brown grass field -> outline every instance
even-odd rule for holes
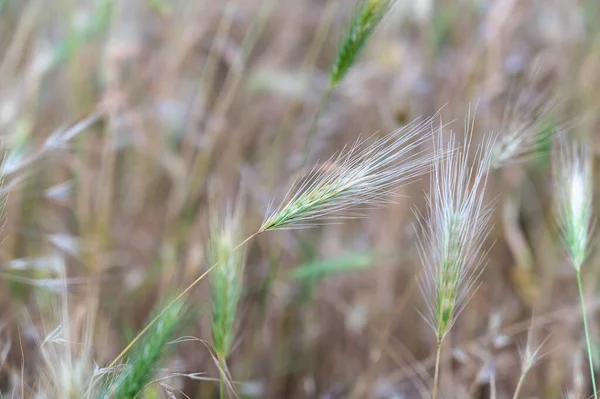
[[[380,195],[384,205],[365,210],[359,219],[315,221],[313,228],[263,231],[239,250],[244,265],[230,351],[222,359],[213,343],[211,272],[183,296],[187,309],[159,349],[142,390],[133,396],[97,393],[127,366],[129,352],[111,364],[156,313],[211,266],[209,248],[213,215],[236,208],[235,236],[245,238],[259,229],[271,201],[277,206],[295,180],[310,179],[310,170],[360,138],[383,137],[420,117],[435,117],[423,134],[454,131],[461,142],[466,123],[473,123],[471,152],[492,134],[498,149],[515,144],[509,157],[489,170],[484,202],[491,206],[490,231],[481,244],[485,264],[441,349],[438,398],[514,398],[527,342],[541,349],[517,396],[521,398],[587,399],[593,394],[576,275],[558,231],[553,205],[557,192],[570,188],[553,185],[553,158],[558,141],[583,141],[592,158],[600,154],[600,5],[593,0],[396,0],[340,83],[328,94],[329,71],[356,9],[352,0],[0,0],[0,132],[5,152],[1,195],[5,200],[0,250],[0,397],[13,398],[345,398],[404,399],[432,397],[437,339],[424,317],[426,304],[418,283],[423,267],[417,246],[424,228],[417,215],[428,215],[426,196],[431,186],[427,171]],[[600,305],[600,255],[592,234],[589,253],[581,270],[593,357],[600,368],[600,331],[596,311]],[[435,138],[420,140],[418,150],[433,155]],[[530,141],[517,141],[515,132],[523,131]],[[226,363],[226,379],[219,370]]]

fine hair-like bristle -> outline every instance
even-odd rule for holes
[[[268,212],[260,228],[259,233],[270,230],[311,226],[325,220],[360,216],[347,212],[363,206],[376,206],[390,202],[388,195],[398,184],[404,183],[426,171],[431,163],[433,157],[417,149],[423,142],[429,140],[431,129],[431,119],[422,119],[377,140],[365,147],[368,140],[358,140],[350,149],[333,156],[327,161],[315,166],[306,178],[293,184],[281,205],[274,211]]]
[[[243,284],[244,251],[235,249],[242,239],[240,222],[241,208],[242,201],[237,201],[235,210],[228,209],[224,212],[215,211],[212,217],[208,250],[208,264],[220,264],[210,275],[211,296],[213,304],[212,311],[212,331],[213,347],[219,360],[223,362],[230,352],[235,336],[235,327],[237,308],[241,296]]]
[[[592,198],[593,194],[593,178],[590,154],[582,143],[566,144],[563,138],[560,143],[553,166],[557,220],[561,236],[570,258],[571,263],[575,269],[579,270],[587,258],[593,222]]]
[[[427,198],[429,213],[428,220],[420,219],[424,234],[419,243],[419,250],[424,269],[419,283],[428,309],[426,320],[436,334],[439,344],[443,340],[468,300],[484,263],[483,243],[490,229],[489,224],[491,206],[485,204],[483,192],[486,186],[492,140],[488,140],[477,149],[476,164],[472,166],[468,164],[468,154],[472,135],[468,134],[462,149],[458,149],[455,137],[451,135],[446,151],[447,157],[436,162],[431,173],[431,191]],[[438,150],[443,148],[441,135]]]

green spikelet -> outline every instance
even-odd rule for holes
[[[221,361],[225,360],[228,355],[235,337],[235,323],[238,304],[241,296],[243,284],[243,250],[234,250],[240,239],[239,218],[235,215],[227,214],[224,218],[215,217],[211,225],[209,249],[209,264],[220,264],[210,275],[211,294],[213,302],[212,319],[212,334],[214,350]]]
[[[330,70],[330,86],[334,86],[340,83],[356,60],[367,41],[390,8],[391,0],[361,0],[357,6],[354,17],[346,36],[340,48],[336,59]]]
[[[184,312],[184,301],[179,301],[172,304],[157,321],[145,337],[143,341],[139,342],[125,368],[115,380],[101,396],[103,399],[132,399],[138,396],[155,375],[158,364],[168,342],[173,339],[173,335],[180,326]]]

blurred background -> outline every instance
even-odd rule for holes
[[[342,83],[334,89],[318,121],[313,139],[307,137],[328,83],[328,73],[356,5],[352,0],[127,0],[0,0],[0,129],[6,149],[3,192],[6,199],[0,251],[0,392],[6,397],[31,397],[52,362],[40,348],[57,327],[69,323],[73,335],[91,341],[87,364],[71,363],[72,373],[106,367],[145,324],[154,309],[207,270],[206,252],[211,206],[226,207],[242,195],[244,237],[258,229],[270,201],[280,202],[307,157],[308,165],[327,158],[361,136],[389,133],[418,117],[438,114],[460,136],[469,111],[474,121],[474,143],[491,133],[510,139],[511,128],[535,132],[556,131],[588,139],[590,150],[598,151],[597,137],[600,78],[600,6],[595,0],[397,0]],[[413,211],[426,213],[425,194],[430,186],[427,175],[402,188],[391,205],[367,212],[366,218],[305,230],[264,232],[246,247],[244,287],[236,324],[236,339],[227,363],[239,398],[428,398],[435,357],[436,336],[419,314],[425,307],[415,279],[421,268],[416,242],[421,230]],[[552,219],[551,142],[525,148],[518,161],[504,164],[490,172],[486,194],[495,205],[492,230],[485,244],[489,259],[479,287],[447,339],[442,356],[441,397],[511,398],[520,375],[520,354],[530,329],[544,354],[525,382],[521,397],[560,398],[568,394],[582,398],[591,394],[574,272],[561,249]],[[156,372],[161,381],[147,386],[142,397],[217,398],[219,372],[211,354],[211,301],[208,281],[202,281],[186,298],[191,311],[176,336],[198,338],[172,344]],[[597,309],[599,259],[593,251],[584,272],[589,308]],[[590,312],[592,341],[599,344],[594,312]],[[76,353],[82,342],[74,338],[66,344]]]

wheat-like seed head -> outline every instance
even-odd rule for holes
[[[467,302],[484,262],[483,242],[488,234],[491,206],[485,204],[483,192],[485,188],[490,159],[490,151],[493,141],[489,140],[480,146],[477,151],[477,164],[473,166],[468,165],[468,155],[471,137],[468,132],[464,148],[458,150],[453,134],[447,146],[447,157],[437,161],[431,174],[431,191],[427,198],[429,216],[425,223],[422,216],[418,215],[424,235],[419,242],[419,252],[424,266],[424,270],[419,283],[428,308],[427,321],[435,332],[440,344],[453,325],[458,315]],[[441,135],[438,150],[443,148]]]
[[[348,31],[338,51],[337,57],[330,70],[330,86],[332,87],[340,83],[343,79],[356,60],[367,41],[390,8],[392,0],[360,0],[357,6]]]
[[[567,249],[571,261],[574,268],[579,271],[587,256],[593,222],[592,200],[593,194],[593,180],[591,156],[582,143],[569,145],[562,141],[557,152],[553,168],[556,202],[557,219],[561,236]]]
[[[431,119],[416,120],[408,126],[376,140],[372,144],[365,147],[368,140],[359,140],[348,150],[342,151],[325,162],[314,167],[306,178],[293,184],[281,205],[275,210],[268,213],[258,232],[277,229],[313,226],[317,220],[354,217],[359,217],[361,213],[353,214],[347,212],[362,206],[374,206],[389,203],[389,194],[396,185],[407,181],[425,172],[431,163],[432,157],[416,149],[430,137]]]
[[[219,264],[210,275],[211,294],[213,302],[212,321],[212,329],[213,345],[219,359],[223,361],[228,355],[235,337],[235,326],[237,307],[241,296],[243,284],[244,250],[236,250],[236,246],[241,242],[241,201],[237,202],[235,213],[228,209],[223,216],[217,214],[213,215],[210,233],[210,241],[208,249],[209,264]]]

